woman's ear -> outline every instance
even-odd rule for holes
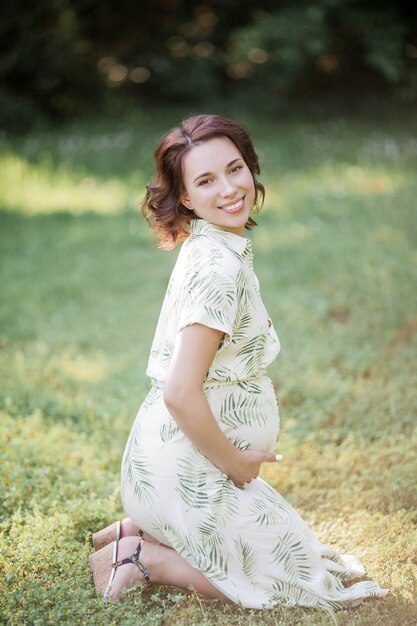
[[[193,210],[192,207],[190,200],[187,194],[185,192],[181,197],[181,203],[188,209],[192,211]]]

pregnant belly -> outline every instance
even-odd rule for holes
[[[264,451],[274,451],[279,433],[279,412],[272,384],[269,378],[263,377],[254,381],[229,385],[209,386],[206,390],[206,396],[213,412],[223,432],[237,448],[242,449],[252,448]]]

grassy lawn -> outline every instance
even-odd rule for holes
[[[262,161],[268,199],[253,234],[255,265],[267,306],[280,336],[283,351],[270,369],[281,407],[282,428],[278,449],[285,461],[265,468],[263,475],[300,513],[323,542],[360,557],[370,576],[392,592],[384,600],[369,600],[357,608],[332,615],[324,611],[279,608],[258,612],[221,604],[182,590],[152,587],[106,607],[94,591],[88,565],[92,532],[122,515],[118,483],[121,456],[133,419],[148,387],[145,371],[150,345],[168,278],[178,252],[159,252],[135,207],[152,168],[152,151],[156,138],[179,118],[176,112],[158,116],[144,113],[127,122],[80,123],[55,131],[40,131],[24,138],[1,139],[0,196],[1,297],[0,308],[0,407],[0,622],[5,624],[202,625],[257,624],[289,626],[338,624],[347,626],[416,625],[417,514],[416,465],[417,295],[417,124],[338,118],[321,121],[279,121],[242,119],[251,127]]]

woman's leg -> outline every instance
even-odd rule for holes
[[[142,564],[148,571],[151,582],[160,585],[169,585],[187,589],[192,588],[204,595],[215,598],[227,600],[227,597],[211,584],[203,574],[194,568],[174,550],[157,543],[144,541],[139,558]],[[144,577],[136,565],[128,563],[117,568],[109,597],[110,601],[116,599],[124,589],[129,589],[144,584]],[[134,537],[125,537],[119,541],[117,559],[121,560],[135,553],[138,545],[138,539]]]

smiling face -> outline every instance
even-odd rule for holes
[[[245,226],[255,202],[255,188],[252,174],[234,143],[226,137],[215,137],[204,143],[195,146],[184,156],[183,167],[183,180],[185,191],[181,199],[184,206],[193,211],[199,217],[213,224],[238,235],[243,236]]]

